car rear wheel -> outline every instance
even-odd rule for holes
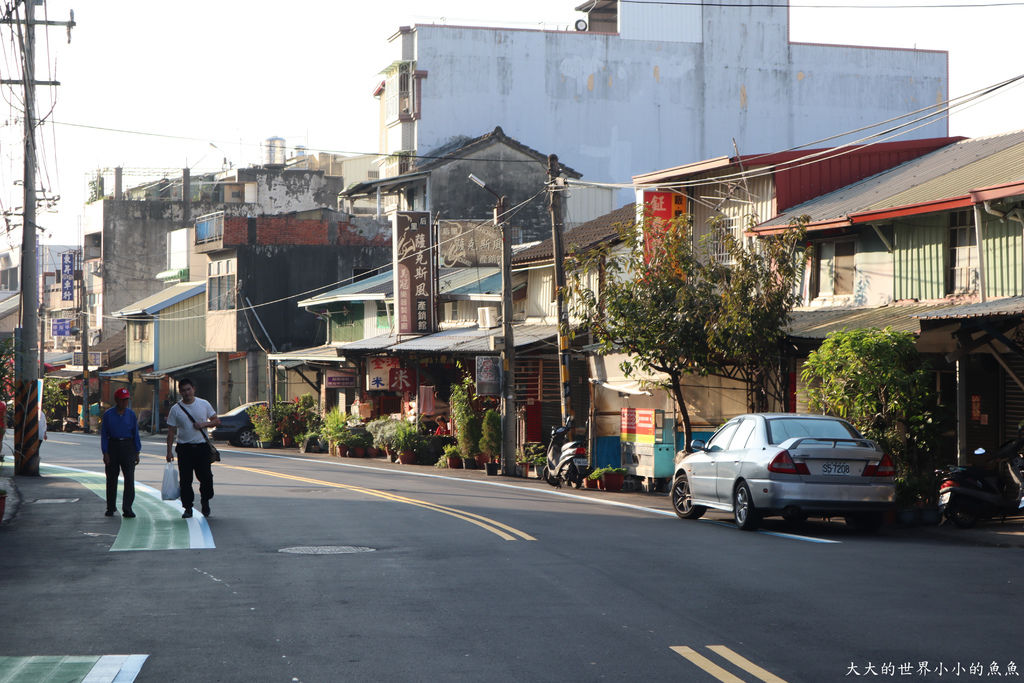
[[[248,428],[244,428],[237,434],[237,440],[240,446],[248,448],[256,447],[257,442],[257,437],[254,431]]]
[[[734,520],[737,527],[742,530],[748,531],[757,529],[760,523],[760,515],[754,506],[749,488],[746,483],[740,482],[735,488],[733,496],[733,506]]]
[[[693,504],[688,478],[684,472],[680,472],[674,479],[672,489],[672,502],[675,513],[682,519],[698,519],[705,513],[706,507]]]

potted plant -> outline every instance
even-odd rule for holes
[[[320,431],[321,437],[327,441],[330,455],[342,457],[347,454],[347,445],[344,446],[346,452],[341,454],[340,450],[342,445],[346,440],[349,432],[346,417],[339,409],[334,409],[327,413],[323,420]]]
[[[463,467],[463,462],[457,444],[448,444],[443,447],[441,456],[435,465],[436,467],[443,468],[457,469]]]
[[[366,431],[372,435],[372,442],[375,447],[383,451],[388,459],[392,460],[395,454],[394,444],[393,442],[395,433],[401,422],[387,417],[381,417],[366,424]]]
[[[351,457],[366,457],[366,448],[372,445],[372,436],[364,430],[361,429],[357,430],[349,430],[346,441]]]
[[[611,492],[616,492],[621,490],[626,472],[625,468],[606,467],[596,469],[588,478],[598,481],[600,489]]]
[[[416,427],[411,423],[400,421],[397,426],[392,440],[392,446],[397,451],[400,464],[415,464],[417,461],[416,449],[419,444],[420,440],[417,433]]]
[[[526,442],[521,449],[517,450],[516,462],[520,469],[521,476],[525,478],[529,478],[531,469],[538,472],[544,465],[546,460],[545,449],[543,444],[539,442]]]
[[[273,447],[280,442],[280,433],[275,419],[270,408],[265,405],[256,405],[251,407],[247,411],[252,422],[260,447],[264,448]]]
[[[481,437],[478,444],[480,453],[479,464],[483,466],[496,461],[501,451],[502,443],[502,430],[500,413],[492,409],[487,409],[484,414],[482,420]]]

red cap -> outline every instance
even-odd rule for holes
[[[121,388],[115,391],[115,399],[130,399],[130,391],[126,388]]]

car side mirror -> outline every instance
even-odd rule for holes
[[[702,440],[692,440],[690,444],[690,448],[691,452],[704,451],[706,446],[706,442]]]

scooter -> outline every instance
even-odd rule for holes
[[[945,518],[961,528],[971,528],[981,519],[1024,515],[1024,437],[1021,426],[1018,430],[1018,437],[1002,446],[985,466],[952,467],[936,472],[940,476],[939,497],[939,508]],[[980,456],[985,455],[985,449],[979,447],[974,454]]]
[[[546,462],[541,472],[541,477],[553,486],[560,488],[564,483],[580,488],[591,471],[584,442],[576,440],[566,440],[573,428],[573,419],[570,415],[564,425],[553,428],[551,437],[546,454]]]

